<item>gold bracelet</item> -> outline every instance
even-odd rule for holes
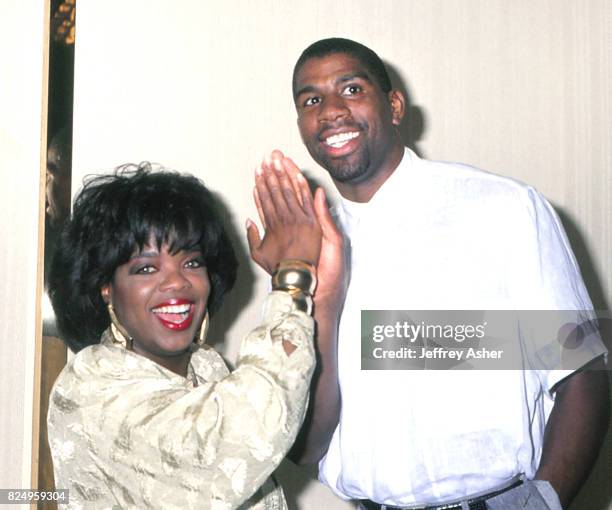
[[[282,291],[289,293],[297,310],[299,310],[309,315],[311,314],[313,305],[312,298],[317,282],[315,267],[304,261],[296,259],[287,259],[280,262],[272,276],[272,286],[273,290]]]
[[[299,310],[307,314],[307,315],[311,315],[313,306],[313,301],[311,296],[299,290],[289,290],[277,289],[280,291],[287,292],[291,297],[297,310]]]
[[[316,270],[312,265],[304,261],[295,259],[288,259],[280,262],[272,276],[272,286],[274,290],[299,291],[309,296],[313,295],[317,283]]]

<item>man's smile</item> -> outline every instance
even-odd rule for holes
[[[351,140],[358,137],[360,133],[356,131],[341,133],[329,136],[324,140],[327,145],[334,148],[340,148],[347,144]]]
[[[353,152],[359,145],[362,139],[363,129],[354,123],[345,123],[334,127],[328,126],[320,131],[317,138],[323,151],[330,157],[336,158],[345,156]]]

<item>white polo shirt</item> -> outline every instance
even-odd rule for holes
[[[539,462],[545,425],[554,401],[549,390],[569,372],[554,370],[361,371],[361,310],[590,310],[592,306],[561,224],[549,203],[530,186],[464,165],[426,161],[407,149],[398,168],[367,204],[343,200],[337,212],[351,245],[351,279],[339,331],[339,375],[342,398],[341,418],[325,458],[321,461],[319,478],[343,499],[369,499],[393,506],[442,503],[493,488],[521,473],[533,478]],[[587,360],[607,352],[597,338],[585,346]]]

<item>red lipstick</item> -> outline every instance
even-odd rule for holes
[[[171,299],[163,302],[154,307],[152,311],[163,326],[173,331],[182,331],[189,328],[193,322],[195,305],[192,301],[180,298],[178,299]]]

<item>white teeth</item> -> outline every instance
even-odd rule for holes
[[[153,309],[153,313],[174,313],[178,314],[183,313],[188,313],[191,307],[191,304],[183,304],[181,305],[174,305],[164,306]]]
[[[339,148],[345,145],[351,140],[359,136],[359,132],[348,132],[344,133],[340,133],[329,137],[325,139],[325,143],[330,146],[335,148]]]

